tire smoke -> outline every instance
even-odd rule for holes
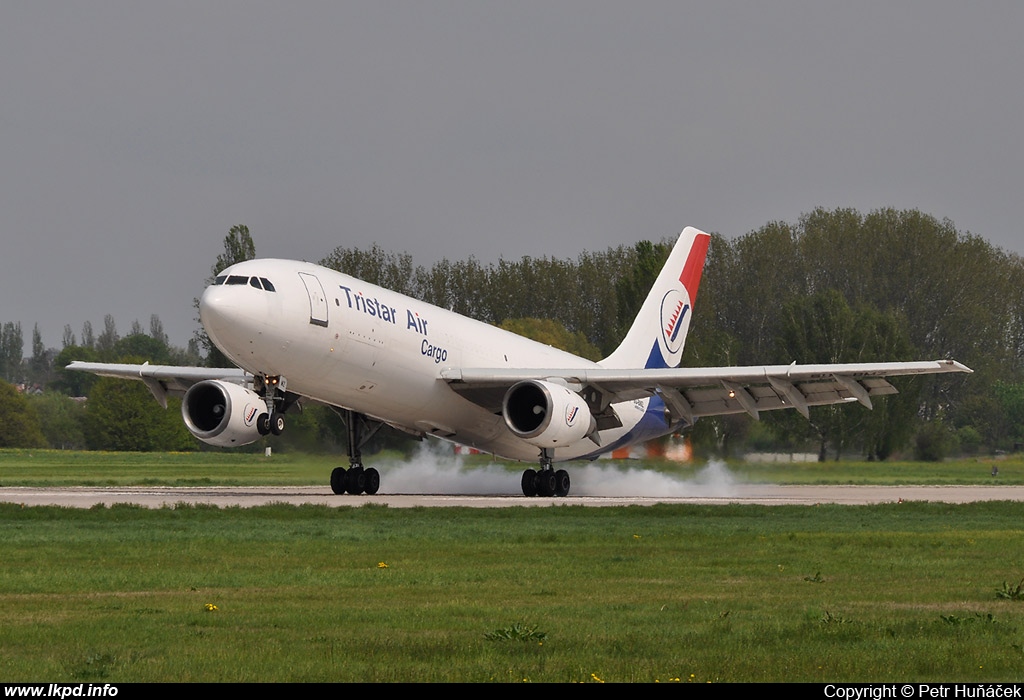
[[[520,463],[514,471],[497,462],[484,465],[468,465],[464,457],[453,454],[447,443],[426,443],[408,460],[366,464],[375,467],[381,472],[381,493],[396,494],[483,495],[521,495],[520,478],[522,470],[534,465]],[[735,488],[741,481],[723,462],[713,459],[689,478],[642,468],[639,463],[602,461],[560,463],[555,467],[568,469],[572,483],[570,497],[579,496],[728,497],[735,494]]]

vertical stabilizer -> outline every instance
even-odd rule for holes
[[[625,338],[615,351],[599,363],[602,367],[626,369],[653,368],[673,368],[679,365],[695,302],[710,239],[710,235],[688,226],[681,234]]]

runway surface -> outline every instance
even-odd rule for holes
[[[658,497],[646,496],[572,496],[564,498],[528,498],[521,495],[470,495],[380,494],[373,496],[336,496],[323,486],[183,487],[0,487],[0,501],[22,504],[26,506],[49,505],[78,508],[87,508],[100,504],[130,503],[152,508],[171,507],[177,504],[205,504],[223,507],[250,507],[275,503],[356,506],[372,503],[398,508],[417,507],[534,507],[568,505],[600,506],[650,505],[661,503],[715,504],[738,503],[773,505],[810,505],[828,503],[857,505],[906,501],[931,501],[953,503],[1000,500],[1024,502],[1024,486],[825,486],[737,484],[729,487],[726,492],[713,495]]]

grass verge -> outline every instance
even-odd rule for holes
[[[323,485],[328,483],[330,471],[337,466],[348,466],[345,455],[310,455],[295,453],[276,453],[269,458],[260,453],[217,452],[165,453],[144,453],[0,449],[0,486],[98,486],[153,485],[176,486],[229,485]],[[869,484],[892,485],[915,484],[957,485],[977,484],[1012,485],[1024,484],[1024,457],[1014,456],[1007,458],[973,458],[939,463],[842,461],[772,464],[760,464],[730,461],[727,466],[737,479],[753,482],[789,484]],[[685,464],[664,460],[623,460],[598,462],[610,469],[652,469],[687,480],[708,464],[704,459]],[[403,463],[407,459],[397,452],[366,456],[366,466]],[[490,456],[458,457],[465,469],[494,464]],[[505,464],[510,472],[519,472],[525,467],[522,463]],[[433,443],[436,448],[444,450],[444,443]]]
[[[0,504],[0,677],[9,682],[250,681],[1015,681],[1024,658],[1024,602],[1000,594],[1024,578],[1024,547],[1019,503],[956,504],[905,503],[860,507],[661,506],[621,508],[391,509],[384,507],[270,506],[250,509],[182,507],[153,510],[129,506],[80,510]]]

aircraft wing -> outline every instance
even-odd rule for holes
[[[935,361],[763,366],[741,367],[654,369],[622,370],[597,367],[556,370],[530,369],[446,369],[440,375],[456,391],[478,404],[499,412],[505,391],[520,380],[545,380],[563,384],[576,391],[592,390],[597,392],[598,400],[587,398],[595,412],[606,410],[608,404],[660,395],[672,413],[691,422],[698,417],[747,412],[757,419],[760,411],[793,408],[808,417],[808,407],[857,401],[871,409],[871,397],[899,393],[885,377],[973,371],[961,363],[951,360]]]
[[[69,364],[65,369],[89,372],[101,376],[143,381],[160,404],[166,409],[166,396],[171,395],[180,396],[194,384],[209,379],[216,379],[244,385],[251,380],[251,376],[239,368],[219,368],[185,367],[143,364],[124,364],[84,362],[76,361]]]

